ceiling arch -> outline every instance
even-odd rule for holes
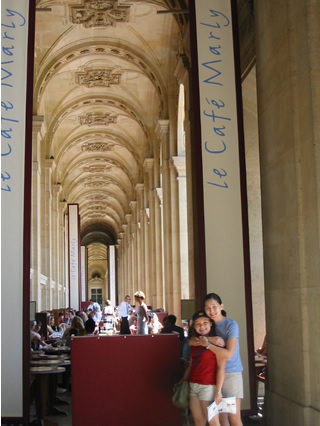
[[[144,0],[125,2],[97,0],[39,0],[37,4],[35,42],[34,115],[43,117],[41,148],[47,159],[53,159],[52,183],[62,185],[59,194],[64,203],[74,203],[79,205],[81,244],[88,247],[91,277],[98,276],[102,279],[106,273],[107,246],[117,244],[131,211],[130,203],[137,199],[137,187],[144,186],[146,158],[153,158],[156,138],[155,130],[159,119],[169,119],[169,98],[175,95],[174,75],[175,59],[181,39],[181,30],[187,16],[179,17],[174,14],[158,15],[157,11],[181,8],[178,0]],[[94,7],[105,8],[110,3],[125,19],[111,19],[107,11],[100,21]],[[85,9],[93,10],[93,19],[87,17]]]
[[[34,111],[41,113],[38,109],[42,102],[42,98],[49,81],[53,79],[58,72],[65,67],[69,66],[70,70],[70,63],[84,58],[109,56],[120,59],[127,64],[127,69],[139,70],[144,75],[148,78],[155,88],[155,91],[159,97],[161,102],[162,112],[161,117],[165,118],[167,114],[166,99],[167,101],[167,92],[164,81],[159,72],[159,63],[155,63],[146,57],[146,52],[138,49],[129,43],[118,39],[103,38],[90,39],[73,42],[71,46],[65,47],[59,52],[53,50],[43,62],[35,85],[34,94]]]

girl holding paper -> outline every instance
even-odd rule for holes
[[[209,337],[209,350],[213,352],[217,356],[223,357],[226,361],[225,376],[222,392],[225,398],[232,397],[236,397],[236,414],[220,413],[220,418],[221,426],[227,426],[230,424],[233,426],[242,426],[241,413],[241,400],[243,396],[242,366],[239,348],[239,328],[237,322],[226,317],[226,313],[220,297],[214,293],[209,293],[204,300],[204,311],[214,322],[217,337]],[[189,342],[190,346],[195,345],[199,346],[201,343],[199,338],[191,338]],[[221,347],[223,344],[225,348]]]
[[[190,347],[190,362],[181,381],[189,380],[190,384],[190,409],[196,426],[205,426],[208,420],[207,409],[214,400],[218,406],[222,399],[222,393],[221,391],[224,379],[225,358],[215,354],[209,350],[210,344],[208,340],[209,336],[215,336],[214,322],[210,319],[204,311],[198,311],[193,315],[192,320],[191,333],[198,338],[199,345]],[[209,421],[209,426],[220,426],[218,414]]]

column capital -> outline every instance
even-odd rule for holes
[[[64,200],[62,201],[60,201],[60,209],[65,212],[67,208],[68,203]]]
[[[144,161],[143,166],[145,170],[149,172],[149,171],[153,171],[154,167],[154,158],[146,158]]]
[[[59,195],[62,190],[62,185],[59,183],[55,184],[54,184],[50,187],[52,188],[52,192],[56,194],[57,195]]]
[[[137,201],[132,201],[128,203],[130,204],[129,205],[132,212],[135,212],[137,207]]]
[[[144,184],[140,183],[138,185],[137,183],[135,188],[137,192],[143,192],[144,190]]]
[[[181,178],[186,177],[186,160],[184,156],[174,156],[170,161],[170,165],[171,165],[176,168],[176,170],[178,174],[178,178]]]
[[[45,159],[45,168],[49,170],[53,170],[51,169],[55,168],[55,161],[52,157],[52,160],[51,158],[49,159]]]
[[[163,136],[165,134],[169,132],[169,120],[158,120],[158,122],[155,129],[155,133],[157,136],[157,137],[161,139]]]
[[[41,131],[41,128],[44,121],[44,116],[35,116],[34,114],[32,124],[32,131],[35,133],[37,133]]]

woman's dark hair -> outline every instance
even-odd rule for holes
[[[204,305],[206,301],[212,299],[218,302],[219,306],[220,305],[222,304],[222,300],[221,300],[220,296],[215,293],[210,293],[206,295],[204,299]],[[221,313],[225,318],[227,315],[226,311],[224,310],[222,310]]]
[[[73,335],[78,336],[79,332],[78,334],[78,329],[74,328],[71,328],[70,326],[69,331],[69,335],[71,336]]]

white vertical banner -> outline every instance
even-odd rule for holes
[[[79,229],[79,208],[78,204],[68,204],[68,227],[69,233],[68,237],[69,273],[69,306],[75,310],[79,310],[80,293],[81,289],[80,282],[80,252]]]
[[[81,301],[86,301],[86,287],[87,269],[87,251],[86,246],[81,246]]]
[[[240,331],[240,349],[244,372],[244,397],[242,409],[250,408],[250,394],[248,360],[246,302],[243,227],[241,188],[238,118],[232,17],[231,0],[195,0],[199,85],[202,163],[203,179],[205,244],[207,287],[207,293],[212,292],[219,294],[230,317],[238,322]]]
[[[29,1],[13,0],[1,0],[1,157],[1,303],[1,414],[3,418],[23,417],[23,285],[23,261],[25,174],[26,132],[27,65],[28,45]],[[12,342],[13,336],[14,332],[14,346]]]
[[[109,246],[109,254],[108,258],[109,270],[109,298],[113,306],[117,305],[116,304],[116,263],[115,250],[115,246]]]
[[[69,242],[69,224],[68,226],[69,221],[68,214],[65,214],[65,243],[65,251],[64,255],[65,259],[65,266],[66,264],[65,271],[65,279],[64,298],[64,305],[66,308],[69,304]]]

